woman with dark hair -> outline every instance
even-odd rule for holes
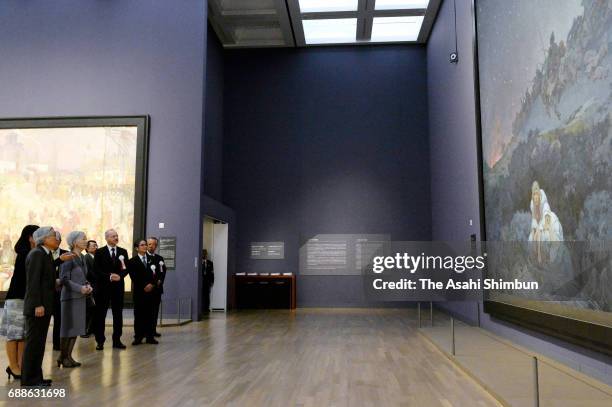
[[[15,379],[21,378],[21,363],[25,344],[24,343],[25,318],[23,313],[24,311],[24,300],[26,288],[26,275],[25,264],[26,258],[31,249],[36,247],[32,235],[40,227],[36,225],[28,225],[22,229],[21,235],[14,247],[17,256],[15,262],[14,271],[6,297],[2,319],[0,323],[0,335],[7,337],[6,349],[9,365],[6,369],[9,379],[12,375]]]

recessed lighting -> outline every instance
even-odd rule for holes
[[[301,13],[320,12],[348,11],[357,11],[358,5],[358,0],[299,0],[299,4]]]
[[[375,6],[375,10],[405,9],[426,9],[430,0],[376,0]]]
[[[411,16],[409,17],[374,17],[373,21],[371,41],[376,42],[407,41],[416,41],[423,21],[423,16]]]
[[[314,19],[302,20],[305,39],[306,44],[319,44],[342,43],[350,43],[356,41],[357,18],[343,18],[339,19]]]

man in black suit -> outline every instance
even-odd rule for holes
[[[88,240],[87,244],[86,253],[84,257],[87,268],[87,273],[86,277],[91,284],[95,278],[93,274],[94,261],[95,253],[98,248],[97,242],[94,240]]]
[[[95,285],[95,277],[93,272],[94,264],[94,257],[95,253],[98,248],[97,242],[94,240],[89,240],[87,243],[86,253],[84,257],[87,270],[86,278],[89,283],[93,288]],[[95,305],[94,301],[92,297],[87,297],[86,314],[86,334],[81,336],[83,338],[88,338],[93,332],[93,323],[95,312]]]
[[[96,314],[94,320],[94,331],[97,343],[96,350],[102,350],[105,340],[105,321],[109,303],[112,309],[113,321],[113,348],[122,349],[126,348],[120,339],[122,334],[123,320],[124,293],[125,289],[124,278],[127,274],[127,267],[128,253],[124,248],[118,247],[118,235],[115,230],[110,229],[105,232],[105,238],[107,245],[96,250],[94,257],[94,266],[95,284],[94,291],[96,306]]]
[[[141,344],[143,338],[146,338],[146,342],[152,344],[158,343],[154,338],[155,329],[154,326],[154,302],[157,295],[159,276],[159,272],[156,273],[156,266],[151,262],[152,258],[147,255],[147,242],[144,240],[139,240],[134,246],[137,251],[136,255],[129,260],[128,265],[128,270],[133,284],[132,289],[134,304],[134,327],[135,335],[132,345],[136,346]]]
[[[54,260],[56,284],[56,288],[54,301],[53,322],[54,322],[53,329],[53,350],[60,351],[60,338],[61,316],[61,303],[60,299],[61,295],[61,288],[62,288],[59,277],[60,267],[63,262],[73,257],[73,254],[66,250],[58,248],[51,253]],[[56,237],[59,243],[58,244],[61,244],[62,240],[60,232],[56,231]]]
[[[203,249],[202,254],[202,279],[203,301],[202,306],[204,312],[209,312],[210,308],[210,295],[211,289],[214,284],[214,266],[212,261],[208,260],[208,253],[206,249]]]
[[[147,240],[147,248],[148,246],[147,254],[151,260],[151,264],[156,266],[156,272],[158,273],[157,284],[157,289],[154,293],[155,295],[153,307],[154,307],[154,318],[153,322],[154,336],[158,338],[162,335],[156,331],[157,322],[159,319],[159,312],[161,301],[161,297],[163,293],[163,286],[165,279],[167,269],[165,263],[164,258],[155,252],[158,246],[158,238],[154,237],[149,237]]]
[[[30,251],[26,259],[26,289],[24,301],[24,313],[26,321],[25,328],[25,345],[22,363],[21,386],[51,386],[51,380],[43,378],[42,368],[46,339],[51,316],[53,312],[56,283],[54,261],[51,253],[60,246],[53,227],[41,227],[34,232],[33,238],[37,246]]]

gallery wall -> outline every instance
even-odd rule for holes
[[[455,48],[453,1],[443,2],[427,46],[428,91],[429,98],[432,225],[432,240],[467,240],[472,233],[480,238],[477,149],[476,104],[474,85],[473,17],[471,0],[456,0],[459,64],[449,63],[449,55]],[[480,309],[481,326],[491,331],[541,353],[557,359],[577,369],[605,380],[612,378],[612,359],[547,336],[535,333],[489,317],[473,302],[449,302],[436,304],[462,319],[475,323]]]
[[[204,128],[202,160],[202,184],[201,211],[202,215],[228,223],[228,264],[227,268],[228,278],[228,292],[227,299],[231,298],[231,277],[235,269],[235,244],[238,227],[233,210],[222,203],[222,172],[224,119],[223,115],[224,87],[224,50],[216,35],[208,23],[206,45],[206,71],[204,87],[205,106],[204,111]],[[201,310],[203,300],[201,294],[194,305],[197,310]],[[203,247],[210,246],[211,242],[205,240],[211,236],[203,236]],[[202,290],[203,282],[201,274],[198,285],[199,292],[204,294]],[[209,251],[212,261],[212,253]]]
[[[206,54],[206,74],[204,92],[205,101],[204,118],[205,128],[203,146],[203,193],[208,196],[218,201],[222,201],[222,169],[223,147],[223,106],[224,84],[224,50],[216,35],[208,23]]]
[[[197,264],[194,259],[199,257],[201,228],[200,209],[201,188],[197,181],[201,174],[203,98],[203,85],[206,62],[206,2],[196,1],[182,2],[181,7],[163,0],[139,0],[115,2],[88,0],[23,1],[19,0],[2,1],[0,16],[0,90],[0,117],[151,115],[148,184],[147,234],[177,237],[177,270],[167,277],[165,299],[187,297],[195,301],[198,293]],[[120,241],[120,245],[131,248],[132,242]],[[158,229],[158,222],[165,222],[164,230]]]
[[[235,210],[239,231],[237,241],[236,272],[298,272],[299,248],[308,239],[318,234],[382,233],[396,240],[430,240],[430,215],[425,48],[418,46],[384,46],[380,47],[359,47],[226,51],[225,60],[223,183],[223,202]],[[360,279],[348,276],[303,276],[298,276],[298,306],[366,306]],[[282,260],[250,260],[249,244],[253,241],[284,241],[286,257]]]

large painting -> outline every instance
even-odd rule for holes
[[[548,331],[585,344],[592,340],[586,332],[592,327],[603,335],[612,327],[612,90],[612,0],[480,0],[476,2],[477,54],[481,122],[482,178],[486,237],[493,255],[490,259],[489,273],[495,278],[537,281],[542,289],[532,294],[497,293],[488,297],[494,304],[488,308],[493,312],[507,310],[515,322],[532,315],[531,325],[548,324]],[[578,332],[561,332],[575,321]],[[596,348],[604,351],[607,345],[596,339]]]
[[[23,227],[28,224],[51,225],[65,236],[72,230],[81,230],[101,246],[105,244],[103,232],[111,227],[118,231],[121,246],[131,248],[134,237],[141,236],[144,231],[144,208],[146,164],[146,139],[147,117],[119,117],[115,118],[99,118],[12,120],[0,120],[0,278],[0,291],[7,291],[11,280],[15,256],[13,247]],[[63,241],[61,248],[68,249]]]

